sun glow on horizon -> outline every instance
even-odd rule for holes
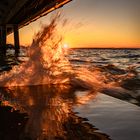
[[[63,46],[63,48],[68,49],[69,47],[69,46],[66,42]]]

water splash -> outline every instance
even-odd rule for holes
[[[62,37],[58,35],[57,34],[57,23],[60,19],[60,15],[57,15],[57,16],[53,18],[50,24],[46,26],[46,25],[42,27],[42,29],[36,34],[30,47],[30,54],[29,61],[22,64],[20,66],[16,66],[9,72],[2,73],[0,76],[0,86],[10,87],[11,86],[21,86],[30,85],[51,84],[55,84],[66,83],[70,80],[65,76],[71,69],[69,63],[65,56],[65,52],[61,44]]]
[[[27,86],[31,85],[58,84],[68,84],[73,86],[77,88],[79,87],[89,89],[99,89],[99,88],[102,83],[103,86],[103,80],[100,75],[98,71],[92,73],[90,72],[86,69],[85,68],[75,69],[72,67],[67,57],[66,56],[65,58],[66,54],[65,48],[62,47],[62,38],[61,36],[57,34],[57,30],[58,22],[60,22],[61,18],[60,14],[57,14],[51,21],[49,25],[42,26],[41,30],[36,34],[31,45],[29,49],[30,54],[29,55],[29,60],[26,62],[18,66],[13,67],[13,69],[9,72],[2,73],[0,76],[0,86],[3,87],[8,87],[10,88],[14,86]]]
[[[125,73],[121,71],[123,73],[122,75],[118,74],[113,74],[109,71],[116,71],[116,67],[110,66],[102,68],[94,67],[90,70],[86,68],[76,68],[71,65],[67,57],[66,58],[67,52],[64,50],[67,49],[62,47],[62,38],[61,36],[57,34],[58,23],[60,23],[61,19],[61,18],[60,14],[58,14],[54,17],[53,17],[49,25],[42,26],[41,30],[36,34],[31,45],[29,49],[30,54],[29,55],[29,60],[26,62],[18,66],[13,67],[13,69],[9,72],[5,72],[1,73],[0,78],[0,87],[9,87],[9,89],[12,89],[12,87],[19,86],[42,85],[65,84],[70,85],[74,88],[79,89],[85,89],[98,92],[102,92],[107,89],[111,89],[115,87],[125,86],[125,84],[122,84],[125,79],[126,81],[126,77],[128,78],[132,78],[135,76],[134,72],[130,72],[128,71],[125,75]],[[62,25],[66,25],[66,20],[62,21]],[[123,90],[123,92],[128,92],[125,90]],[[122,91],[121,87],[120,90]]]

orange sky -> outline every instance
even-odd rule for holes
[[[62,27],[59,29],[64,38],[63,42],[67,44],[71,47],[77,47],[75,48],[82,47],[120,47],[135,47],[140,48],[140,32],[138,24],[137,24],[139,20],[137,17],[135,10],[137,9],[137,3],[131,4],[133,3],[129,3],[128,4],[129,0],[120,0],[116,3],[115,4],[115,0],[112,0],[112,2],[108,3],[109,0],[99,0],[98,2],[95,0],[74,0],[60,9],[65,17],[69,21],[67,25],[63,28]],[[36,21],[23,28],[19,30],[20,38],[20,44],[23,45],[29,45],[32,41],[33,35],[39,30],[41,25],[40,23],[44,24],[49,23],[50,16],[56,12],[56,11],[48,15],[39,19]],[[13,42],[13,35],[9,35],[7,39],[8,44]]]

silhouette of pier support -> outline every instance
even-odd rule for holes
[[[5,56],[6,54],[6,25],[2,25],[1,27],[0,25],[0,50],[2,54],[0,54]]]
[[[12,28],[14,35],[14,40],[15,52],[15,56],[19,56],[18,55],[20,51],[19,39],[19,35],[18,26],[17,24],[9,24],[11,25],[7,24],[9,25],[1,25],[0,28],[0,51],[1,55],[5,56],[6,54],[6,48],[7,50],[6,45],[6,40],[7,32],[7,28]]]
[[[14,33],[14,40],[15,50],[15,54],[17,57],[20,51],[19,40],[19,36],[18,25],[14,25],[13,27]]]

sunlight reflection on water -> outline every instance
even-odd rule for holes
[[[21,110],[22,110],[28,114],[29,118],[27,122],[27,124],[24,131],[21,136],[25,136],[30,137],[33,139],[39,138],[37,139],[42,140],[45,138],[50,139],[71,139],[80,140],[82,136],[83,138],[84,139],[107,140],[109,140],[109,136],[105,134],[98,132],[96,132],[97,129],[84,118],[78,116],[78,114],[73,111],[73,107],[77,104],[78,106],[84,104],[90,100],[90,99],[94,99],[97,93],[93,92],[81,92],[81,97],[83,96],[83,98],[79,98],[76,91],[77,90],[72,88],[67,85],[59,85],[55,86],[42,86],[20,87],[14,87],[10,90],[5,88],[1,89],[1,92],[5,93],[5,96],[9,97],[12,101],[16,99],[15,109],[16,107]],[[83,102],[84,97],[89,97]],[[80,91],[79,94],[80,96]]]

